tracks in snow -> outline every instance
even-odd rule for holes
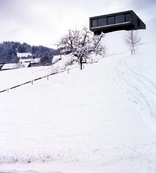
[[[117,74],[120,80],[121,80],[122,88],[126,89],[127,93],[133,100],[133,102],[139,106],[142,111],[143,109],[145,113],[146,111],[146,116],[142,116],[144,121],[152,131],[156,134],[156,83],[155,83],[146,76],[145,75],[140,73],[136,70],[131,67],[127,62],[122,59],[118,62],[119,64],[117,71]],[[140,71],[142,67],[140,65]],[[145,71],[146,70],[142,71],[145,72]]]

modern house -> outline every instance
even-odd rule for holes
[[[143,22],[134,12],[135,11],[130,10],[128,11],[126,11],[115,13],[103,15],[92,17],[89,18],[89,20],[90,30],[94,32],[95,35],[100,35],[102,32],[105,33],[121,30],[131,30],[146,29],[146,25]]]

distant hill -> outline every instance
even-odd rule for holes
[[[18,58],[17,53],[30,53],[31,55],[25,58],[29,58],[33,56],[34,58],[39,57],[41,58],[41,64],[45,65],[43,64],[51,63],[53,56],[59,54],[59,51],[51,48],[45,47],[41,45],[42,46],[32,46],[26,43],[14,42],[4,41],[6,42],[0,43],[0,64],[11,63],[17,63],[19,60],[19,56]]]

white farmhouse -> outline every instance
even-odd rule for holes
[[[28,52],[29,53],[21,53],[17,52],[17,56],[19,59],[19,66],[21,67],[25,67],[23,68],[27,67],[31,67],[29,66],[40,63],[40,58],[33,58],[33,54]]]

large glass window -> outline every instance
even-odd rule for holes
[[[125,16],[123,15],[117,15],[119,16],[115,16],[115,23],[121,23],[125,22]]]
[[[97,27],[97,19],[93,19],[91,22],[91,26],[93,27]]]
[[[126,18],[126,22],[131,22],[131,15],[130,14],[126,14],[125,16]]]
[[[107,25],[107,23],[106,18],[99,18],[98,21],[98,26],[102,26]]]
[[[114,18],[114,16],[110,17],[108,17],[108,25],[114,24],[115,23]]]

